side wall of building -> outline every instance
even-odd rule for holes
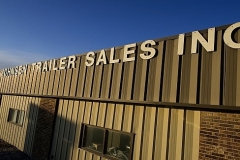
[[[29,155],[31,155],[34,138],[35,128],[37,120],[38,111],[40,103],[40,98],[31,97],[13,96],[4,96],[6,95],[2,96],[2,100],[0,108],[0,138],[15,146],[22,151],[23,151]],[[23,125],[21,126],[8,122],[9,108],[12,108],[25,111],[24,112],[24,116]]]
[[[132,105],[113,103],[106,103],[86,101],[60,100],[57,116],[52,150],[51,152],[55,159],[60,160],[88,160],[93,158],[95,160],[106,159],[99,156],[83,150],[78,147],[81,129],[81,124],[84,123],[111,129],[133,133],[135,136],[133,147],[133,160],[142,160],[153,159],[157,160],[162,159],[173,160],[182,160],[180,159],[189,160],[198,159],[199,146],[200,112],[198,111],[193,111],[178,109],[163,108],[154,106]]]

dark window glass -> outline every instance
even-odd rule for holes
[[[129,157],[131,149],[131,136],[126,134],[121,133],[119,132],[109,131],[108,134],[107,150],[107,154],[115,158],[122,160],[129,160]]]
[[[103,151],[104,135],[104,129],[94,128],[96,127],[85,126],[85,135],[83,147],[87,147],[89,149],[95,150],[101,152]]]
[[[8,120],[6,121],[21,125],[23,124],[24,116],[24,111],[11,108],[9,110]]]

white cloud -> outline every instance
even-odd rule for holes
[[[6,68],[8,68],[21,65],[29,64],[35,62],[43,61],[46,60],[51,59],[50,56],[45,55],[41,54],[25,52],[24,51],[12,50],[0,50],[0,70]]]

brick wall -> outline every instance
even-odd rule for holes
[[[56,107],[56,99],[46,98],[42,98],[40,102],[40,105],[38,115],[37,123],[35,133],[33,149],[32,154],[32,158],[35,160],[47,160],[49,156],[49,152],[51,145],[51,140],[54,122],[54,115]]]
[[[215,159],[224,160],[235,160],[240,159],[240,114],[233,113],[211,112],[203,112],[205,111],[201,112],[200,127],[200,144],[199,159],[202,160],[211,160]]]

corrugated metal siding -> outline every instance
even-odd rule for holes
[[[239,79],[240,75],[238,71],[240,62],[239,50],[229,48],[222,42],[224,30],[220,30],[216,32],[216,51],[207,53],[203,47],[199,45],[197,54],[190,54],[191,40],[191,36],[187,36],[185,40],[185,48],[183,56],[178,56],[177,51],[178,39],[173,39],[159,40],[154,48],[158,51],[157,56],[149,60],[143,60],[139,57],[140,51],[140,43],[136,47],[135,57],[135,61],[110,64],[86,67],[85,63],[86,55],[77,55],[76,69],[71,69],[42,72],[33,71],[32,65],[29,66],[26,74],[15,76],[1,77],[1,92],[12,93],[37,94],[45,94],[50,95],[101,98],[105,98],[142,101],[155,102],[193,103],[215,105],[222,104],[235,106],[239,105],[240,101],[237,97],[240,94],[237,89],[240,85]],[[123,55],[123,47],[115,49],[115,59],[122,59]],[[240,39],[239,32],[235,32],[235,39]],[[108,59],[110,58],[110,50],[106,50],[106,54]],[[97,52],[95,57],[97,58],[100,52]],[[207,38],[207,33],[202,34]]]
[[[154,159],[152,160],[166,159],[170,160],[175,159],[181,159],[182,156],[186,160],[198,159],[198,144],[199,132],[200,116],[199,111],[188,111],[176,109],[161,108],[152,106],[138,106],[109,103],[90,102],[67,100],[61,100],[59,106],[58,114],[55,129],[55,136],[53,142],[52,155],[54,155],[55,159],[62,160],[75,160],[104,159],[104,158],[78,148],[80,138],[81,124],[84,123],[112,129],[122,131],[130,132],[135,134],[133,153],[133,160],[139,160]]]
[[[3,96],[2,99],[2,103],[0,109],[1,116],[0,121],[0,138],[8,142],[28,154],[31,155],[32,151],[33,140],[35,129],[37,117],[39,102],[40,104],[40,99],[38,98],[29,97],[11,96]],[[13,108],[26,111],[25,112],[24,120],[22,126],[18,126],[14,124],[7,122],[9,110],[9,108]]]

